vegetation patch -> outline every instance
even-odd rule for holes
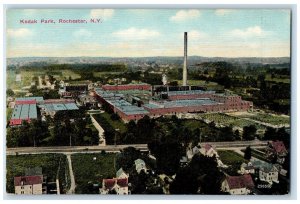
[[[114,165],[116,154],[108,153],[107,154],[103,152],[104,153],[84,154],[74,154],[71,156],[76,185],[76,194],[99,194],[99,188],[102,184],[102,179],[107,178],[111,178],[115,176],[116,171]]]

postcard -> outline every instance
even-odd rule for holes
[[[176,194],[205,195],[226,195],[231,198],[235,195],[285,195],[290,193],[291,162],[291,131],[290,127],[291,97],[291,9],[203,9],[61,9],[33,9],[7,8],[6,13],[6,162],[6,194],[24,195],[69,194],[96,195],[100,198],[108,194],[123,195],[172,195]]]

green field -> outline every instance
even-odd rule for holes
[[[13,109],[11,108],[6,108],[6,115],[7,123],[9,121],[12,115]]]
[[[233,176],[234,175],[238,175],[237,171],[239,170],[242,163],[247,161],[241,155],[233,151],[229,150],[218,150],[218,154],[219,154],[221,160],[224,164],[229,166],[228,168],[224,170],[226,173]]]
[[[273,81],[278,83],[282,82],[283,83],[290,83],[290,79],[289,77],[285,75],[277,76],[273,78],[272,79],[271,74],[266,74],[265,76],[265,80],[268,81]]]
[[[111,115],[109,113],[105,112],[100,114],[98,115],[100,115],[107,120],[108,123],[115,129],[119,129],[120,133],[122,133],[126,132],[127,129],[126,126],[124,122],[120,120],[113,120],[111,119]],[[94,114],[93,117],[99,122],[97,119],[98,114]]]
[[[257,115],[251,117],[251,119],[259,121],[266,123],[273,124],[271,125],[276,125],[289,124],[290,122],[290,117],[283,116],[270,114],[264,113],[265,114],[261,113],[260,113],[256,114]]]
[[[30,86],[33,77],[36,76],[41,76],[46,74],[46,71],[41,71],[43,70],[39,71],[20,71],[21,77],[22,82],[17,82],[15,81],[16,77],[15,71],[7,71],[6,74],[7,74],[6,78],[7,88],[10,88],[14,90],[19,90],[23,87],[26,86]],[[54,76],[57,80],[64,80],[69,79],[70,76],[73,79],[79,79],[81,75],[77,74],[71,70],[61,70],[59,75],[57,72]]]
[[[29,168],[40,167],[42,168],[43,175],[47,177],[47,181],[55,181],[56,178],[59,178],[60,183],[62,192],[63,192],[68,188],[69,182],[68,166],[66,162],[66,157],[61,154],[40,154],[36,155],[25,155],[11,156],[7,156],[6,161],[6,171],[7,169],[6,176],[7,180],[6,187],[8,193],[14,193],[14,176],[21,176],[25,175],[25,170]]]
[[[262,126],[254,122],[240,118],[236,117],[221,113],[206,113],[204,114],[200,114],[200,116],[203,120],[207,120],[212,121],[217,124],[225,126],[229,126],[230,125],[235,126],[241,128],[245,127],[243,126],[255,125],[257,129],[261,129],[262,127]]]
[[[207,82],[203,80],[188,80],[188,85],[197,85],[201,86],[199,85],[212,86],[218,86],[219,84],[215,82]],[[182,84],[182,80],[175,80],[179,83],[177,84]]]
[[[95,153],[89,154],[74,154],[71,156],[72,160],[72,165],[74,173],[76,185],[76,194],[82,194],[99,193],[99,187],[101,187],[103,178],[111,178],[115,176],[116,171],[114,167],[114,161],[116,154],[112,154],[108,153],[107,154]],[[98,184],[100,186],[93,190],[90,189],[90,185],[94,184]],[[96,158],[96,160],[93,159]]]
[[[124,73],[122,72],[95,72],[93,73],[94,77],[101,77],[111,75],[116,75]]]

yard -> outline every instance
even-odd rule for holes
[[[42,168],[43,175],[47,177],[47,181],[54,181],[58,177],[61,185],[62,191],[68,188],[69,182],[68,166],[66,162],[66,157],[61,154],[39,154],[35,155],[25,155],[11,156],[7,156],[6,161],[6,176],[7,180],[6,185],[6,191],[9,193],[14,193],[14,176],[21,176],[25,175],[25,170],[29,168],[40,167]]]
[[[235,175],[240,175],[236,172],[240,169],[241,164],[247,161],[241,155],[233,151],[229,150],[218,150],[218,154],[219,154],[221,160],[224,164],[230,166],[226,169],[223,170],[228,174],[232,176]]]
[[[116,154],[108,153],[92,153],[90,154],[74,154],[71,156],[72,160],[72,165],[74,173],[76,185],[76,194],[95,194],[99,193],[99,189],[102,185],[102,178],[111,178],[115,176],[116,171],[114,166],[114,162]]]

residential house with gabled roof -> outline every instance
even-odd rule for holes
[[[116,178],[120,179],[123,178],[127,178],[128,180],[129,175],[122,169],[124,168],[120,168],[116,173]]]
[[[14,177],[15,194],[20,195],[40,195],[44,193],[43,190],[43,175],[34,175],[32,176],[22,176]]]
[[[285,160],[285,156],[286,157],[288,152],[283,142],[278,140],[276,141],[272,141],[268,142],[268,144],[266,148],[266,154],[269,159],[271,159],[276,158],[276,159],[279,164],[283,164]]]
[[[100,194],[112,194],[116,193],[118,195],[127,195],[129,194],[128,187],[128,178],[114,178],[110,179],[103,179],[102,184],[102,188],[98,189],[100,190]]]
[[[147,170],[145,162],[141,159],[138,159],[134,161],[136,170],[139,174],[142,170],[146,173],[147,173]]]
[[[250,162],[246,163],[242,163],[240,169],[240,173],[243,174],[254,174],[255,172],[255,166],[252,166],[254,165]]]
[[[275,165],[267,163],[263,164],[265,165],[260,166],[259,171],[259,178],[261,181],[265,181],[271,184],[274,182],[277,183],[279,183],[278,177],[279,173],[279,171]]]
[[[244,174],[246,175],[238,176],[227,176],[223,182],[222,181],[221,189],[223,192],[227,192],[232,195],[245,195],[250,194],[255,186],[251,176],[250,174]]]
[[[215,156],[217,159],[219,156],[217,152],[212,146],[213,145],[208,144],[204,144],[203,147],[200,148],[200,153],[206,156],[211,157]]]

